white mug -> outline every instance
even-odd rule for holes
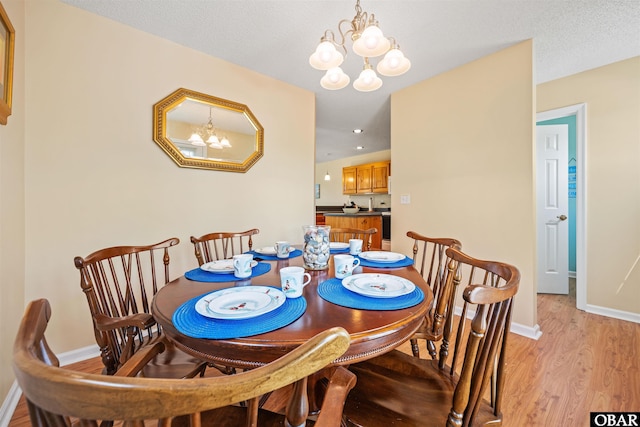
[[[250,277],[252,273],[252,269],[251,264],[253,260],[253,254],[240,254],[238,255],[234,255],[233,258],[234,275],[238,278],[245,278]]]
[[[349,242],[349,253],[352,255],[357,255],[361,253],[362,252],[363,240],[361,239],[350,239]]]
[[[288,267],[284,267],[280,269],[281,287],[287,298],[296,298],[302,296],[303,287],[310,283],[311,277],[309,273],[306,273],[304,267],[293,266]]]
[[[339,255],[334,255],[335,277],[339,279],[342,279],[351,275],[352,275],[354,269],[360,265],[360,259],[356,258],[351,255],[337,254]]]
[[[290,243],[286,241],[277,241],[274,247],[276,251],[277,258],[287,258],[289,257],[290,247]]]

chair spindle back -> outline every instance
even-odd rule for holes
[[[208,262],[231,258],[237,254],[252,250],[253,244],[252,236],[259,233],[259,229],[251,229],[243,232],[216,232],[207,234],[200,237],[191,236],[190,240],[193,244],[196,258],[200,266]]]

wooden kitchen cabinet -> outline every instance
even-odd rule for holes
[[[333,228],[345,228],[368,229],[373,227],[377,229],[377,233],[372,236],[371,248],[377,250],[381,249],[382,241],[382,215],[361,215],[356,214],[354,215],[325,215],[325,224],[330,226]]]
[[[384,161],[356,166],[352,166],[343,168],[343,194],[347,195],[381,193],[388,194],[388,177],[390,173],[390,161]]]
[[[366,165],[362,166],[357,166],[357,189],[356,193],[361,194],[371,193],[372,183],[372,169],[371,165]]]
[[[371,191],[374,193],[388,193],[388,178],[390,175],[390,162],[383,162],[379,163],[374,163],[372,166],[372,170]]]
[[[356,194],[357,190],[357,167],[344,167],[343,170],[342,185],[343,183],[343,194]]]

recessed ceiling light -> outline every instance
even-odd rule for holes
[[[358,134],[362,133],[364,131],[361,129],[355,129],[354,128],[353,133]]]
[[[364,149],[364,146],[357,146],[356,148],[357,150],[361,150]]]

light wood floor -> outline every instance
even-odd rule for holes
[[[570,296],[538,295],[538,322],[544,335],[536,341],[514,334],[510,334],[503,412],[506,426],[546,427],[551,426],[589,426],[589,413],[593,411],[640,411],[640,324],[623,321],[586,313],[575,309],[575,292],[572,287]],[[9,425],[15,427],[30,425],[25,403],[22,398]],[[101,369],[100,361],[96,358],[69,366],[83,371],[99,373]],[[407,345],[402,350],[410,351]]]

